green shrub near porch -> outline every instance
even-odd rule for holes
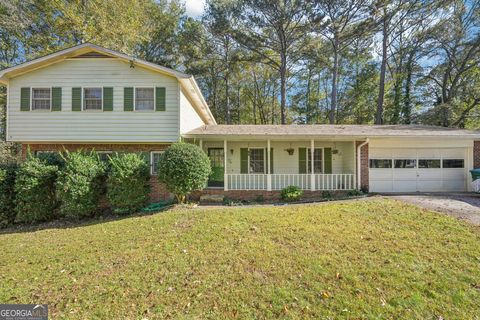
[[[107,197],[115,212],[122,213],[128,213],[137,211],[143,208],[148,201],[149,197],[150,189],[149,181],[150,177],[149,167],[142,155],[133,153],[127,154],[116,154],[108,158],[110,166],[107,181]]]
[[[18,166],[14,163],[9,163],[7,164],[2,164],[0,167],[0,228],[4,227],[13,223],[16,215],[15,210],[15,180]]]
[[[49,165],[43,161],[37,158],[29,156],[27,160],[21,164],[17,173],[15,184],[16,202],[16,221],[28,223],[51,220],[57,216],[57,207],[58,203],[56,198],[55,187],[55,183],[58,172],[58,167],[53,165]]]
[[[293,201],[297,201],[300,200],[303,195],[303,190],[296,186],[291,185],[293,186],[288,186],[281,191],[281,196],[282,200],[289,202]]]
[[[104,182],[105,180],[105,164],[99,158],[97,153],[93,152],[86,153],[78,151],[76,152],[66,152],[64,156],[65,162],[65,166],[60,172],[56,185],[56,191],[57,197],[60,202],[60,210],[63,216],[76,219],[87,216],[93,215],[99,206],[99,202],[105,190]]]
[[[167,189],[175,195],[178,202],[184,202],[187,195],[193,191],[197,190],[201,190],[205,188],[212,171],[209,158],[198,146],[180,142],[171,145],[161,156],[158,165],[158,178],[160,182],[164,183]]]

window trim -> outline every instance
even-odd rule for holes
[[[414,170],[418,169],[418,157],[414,158],[393,158],[393,164],[392,168],[395,169],[403,169],[401,170],[407,169],[411,169],[409,170],[416,169]],[[396,165],[396,161],[414,161],[415,164],[414,167],[397,167]]]
[[[52,86],[36,86],[34,87],[30,87],[30,111],[39,112],[47,112],[52,111]],[[33,90],[36,89],[50,89],[50,107],[47,111],[47,109],[33,109]]]
[[[313,172],[313,174],[324,174],[325,168],[325,155],[324,153],[325,147],[315,147],[314,150],[317,149],[321,149],[322,158],[321,163],[321,171],[322,172],[318,173]],[[312,174],[312,172],[309,172],[309,162],[311,161],[311,157],[309,155],[309,151],[312,148],[308,147],[306,149],[306,169],[307,173],[305,174]]]
[[[81,99],[82,113],[83,111],[88,112],[103,112],[104,98],[104,90],[103,86],[89,86],[83,87],[82,85],[81,89],[82,93],[81,95]],[[85,109],[85,101],[84,97],[85,93],[85,89],[97,89],[100,88],[101,90],[101,109]]]
[[[153,161],[154,157],[154,154],[162,154],[166,151],[162,150],[153,150],[155,151],[150,151],[150,173],[152,176],[156,176],[158,175],[158,171],[157,173],[154,173],[154,165]]]
[[[155,86],[134,86],[133,89],[133,111],[136,112],[156,112],[156,93]],[[136,92],[137,88],[142,89],[146,88],[151,89],[153,89],[153,109],[151,110],[137,110]]]
[[[418,158],[417,165],[417,169],[422,170],[440,169],[444,169],[442,167],[442,162],[443,162],[441,158]],[[436,161],[438,160],[439,162],[439,167],[420,167],[420,161]]]
[[[248,174],[266,174],[267,169],[266,166],[267,162],[266,164],[266,148],[262,147],[249,147],[248,150]],[[250,163],[250,150],[252,150],[253,149],[259,149],[263,150],[263,169],[264,167],[263,173],[253,172],[250,171],[251,168]]]
[[[53,154],[58,152],[59,153],[58,151],[50,150],[36,150],[34,154],[35,158],[36,157],[41,154]]]
[[[446,158],[442,158],[441,163],[441,168],[444,169],[451,169],[456,170],[465,169],[466,167],[466,163],[465,158],[453,158],[450,157]],[[444,161],[446,160],[461,160],[462,162],[462,167],[444,167]]]
[[[388,169],[390,170],[395,169],[394,166],[394,158],[390,158],[384,157],[382,158],[369,158],[368,165],[369,170],[371,169],[375,170],[378,169],[385,170],[383,169]],[[372,167],[370,162],[375,160],[388,160],[390,163],[390,167],[385,167],[381,168],[377,167]]]

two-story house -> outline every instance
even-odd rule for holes
[[[374,192],[465,191],[470,189],[469,169],[480,165],[480,133],[475,131],[423,126],[315,125],[217,125],[215,120],[195,80],[192,76],[91,44],[86,43],[0,71],[0,83],[7,85],[7,140],[21,143],[24,155],[29,148],[32,153],[82,149],[92,149],[105,154],[118,151],[141,152],[148,153],[152,176],[157,172],[156,163],[161,152],[173,142],[183,139],[199,145],[210,157],[214,173],[207,193],[226,194],[233,198],[276,197],[281,189],[289,185],[296,185],[312,195],[327,191],[367,188]],[[153,200],[168,196],[153,178]]]

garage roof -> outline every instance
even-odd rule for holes
[[[203,137],[226,136],[246,137],[261,136],[314,136],[335,137],[339,136],[350,137],[413,137],[480,138],[480,130],[464,130],[462,129],[420,125],[206,125],[195,129],[185,134],[185,137]]]

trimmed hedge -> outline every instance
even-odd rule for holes
[[[210,161],[208,157],[198,146],[181,142],[172,144],[160,157],[158,168],[159,173],[158,176],[159,181],[165,184],[167,189],[175,195],[178,202],[183,203],[187,195],[193,191],[197,190],[201,190],[206,187],[211,171]]]
[[[28,223],[51,220],[57,216],[57,203],[55,192],[55,183],[58,172],[57,166],[47,164],[43,161],[34,157],[29,157],[26,161],[21,164],[17,173],[15,184],[16,200],[16,221]]]
[[[115,154],[109,158],[109,163],[110,167],[107,182],[107,197],[115,212],[122,213],[129,213],[137,211],[143,208],[149,200],[150,187],[149,182],[150,177],[149,166],[142,155],[133,153],[127,154]]]
[[[18,166],[13,163],[11,164],[4,164],[0,165],[0,228],[5,227],[11,224],[15,221],[16,214],[15,209],[15,180]]]
[[[97,153],[93,152],[87,153],[80,151],[74,152],[65,152],[64,158],[65,162],[64,168],[60,172],[56,185],[56,192],[57,198],[60,202],[60,211],[64,217],[76,219],[83,217],[94,215],[99,206],[99,202],[105,191],[104,183],[105,179],[105,164],[99,158]]]

